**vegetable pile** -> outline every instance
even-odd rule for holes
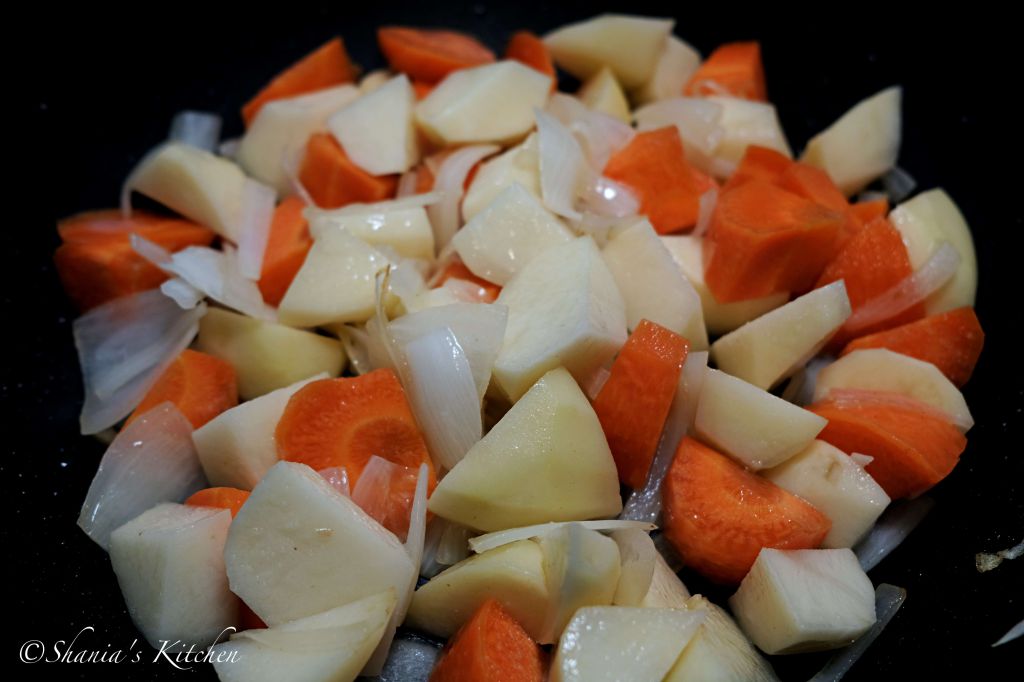
[[[866,575],[921,520],[931,502],[920,496],[951,474],[974,422],[961,392],[981,353],[984,335],[973,308],[978,273],[970,230],[952,199],[939,188],[907,198],[909,177],[898,168],[902,90],[890,87],[857,103],[794,157],[771,103],[758,42],[723,44],[705,58],[673,34],[672,20],[606,14],[539,37],[526,31],[512,35],[503,57],[461,32],[391,26],[376,35],[389,68],[361,75],[337,37],[277,75],[241,109],[245,135],[222,143],[218,116],[186,111],[173,121],[171,138],[148,152],[124,182],[120,208],[82,213],[60,221],[56,266],[67,293],[83,313],[73,326],[86,389],[80,430],[111,440],[83,506],[79,526],[108,552],[132,619],[152,646],[204,650],[221,680],[352,680],[361,675],[427,680],[775,680],[768,655],[840,649],[815,679],[838,680],[899,608],[906,593]],[[734,590],[726,606],[689,593],[675,569],[685,569]],[[559,70],[581,82],[574,95],[556,89]],[[412,634],[450,641],[441,655]],[[148,198],[151,210],[132,208],[134,193]]]

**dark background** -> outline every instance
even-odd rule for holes
[[[860,99],[896,82],[904,85],[904,139],[900,162],[925,189],[941,185],[956,199],[973,229],[980,269],[977,309],[988,337],[981,362],[965,393],[977,422],[959,468],[932,493],[937,507],[899,551],[872,572],[871,579],[907,587],[910,598],[888,629],[846,679],[854,681],[897,678],[972,678],[1021,668],[1021,642],[992,650],[989,645],[1024,617],[1024,558],[982,575],[974,567],[975,552],[1005,549],[1024,539],[1024,491],[1021,483],[1024,392],[1019,342],[1020,316],[1021,151],[1019,38],[1009,31],[1017,20],[985,12],[981,6],[958,6],[956,15],[922,17],[877,5],[809,10],[780,5],[756,13],[734,4],[709,7],[644,3],[369,3],[223,5],[166,3],[106,10],[35,3],[21,19],[5,18],[5,79],[16,116],[6,131],[7,209],[1,226],[4,318],[2,374],[2,494],[6,624],[2,658],[13,679],[34,679],[44,674],[75,679],[213,679],[211,668],[178,673],[166,664],[17,666],[18,648],[27,640],[71,639],[85,625],[97,628],[79,639],[79,648],[128,648],[135,637],[106,556],[74,524],[103,447],[77,433],[81,388],[71,334],[72,308],[61,293],[50,259],[57,244],[54,220],[81,210],[116,206],[120,182],[141,154],[165,137],[172,114],[189,107],[223,114],[226,137],[242,132],[237,110],[272,75],[332,36],[342,34],[353,57],[369,69],[381,65],[372,29],[381,23],[445,26],[471,31],[500,53],[510,32],[523,27],[539,32],[610,9],[677,18],[676,33],[706,53],[724,40],[761,40],[770,93],[794,150]],[[774,661],[783,679],[805,680],[818,661],[804,656]]]

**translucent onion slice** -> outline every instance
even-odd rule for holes
[[[905,601],[907,594],[905,589],[882,583],[876,590],[875,595],[876,623],[850,645],[838,651],[809,682],[839,682],[885,628]]]
[[[1006,560],[1015,560],[1024,554],[1024,540],[1016,545],[1007,549],[1001,550],[995,553],[980,553],[976,554],[976,567],[979,572],[985,572],[993,570],[1000,565]]]
[[[416,194],[419,174],[418,169],[414,168],[400,175],[397,186],[396,193],[396,198],[404,198]]]
[[[719,191],[717,187],[712,187],[703,193],[699,199],[698,216],[696,226],[691,234],[696,237],[703,237],[708,231],[718,199]]]
[[[317,472],[335,489],[347,497],[351,496],[349,481],[347,471],[344,467],[327,467]]]
[[[893,204],[898,204],[908,197],[913,192],[917,185],[916,180],[905,170],[896,166],[883,176],[882,182],[885,189],[885,193]]]
[[[619,218],[638,215],[640,207],[639,201],[630,189],[624,185],[602,176],[596,176],[580,193],[580,207],[582,211],[595,215]]]
[[[923,301],[943,286],[956,274],[961,258],[959,253],[949,242],[943,242],[919,269],[890,288],[864,304],[853,313],[843,326],[844,333],[855,334],[895,316]]]
[[[855,452],[848,455],[857,465],[863,469],[867,467],[873,460],[874,462],[874,457]]]
[[[601,366],[597,368],[588,375],[580,382],[580,386],[589,400],[594,401],[609,378],[611,373],[608,367]]]
[[[445,469],[451,470],[483,435],[480,399],[468,358],[451,329],[447,327],[431,331],[403,345],[406,367],[405,388],[413,411],[426,439],[429,449],[436,462]]]
[[[260,278],[265,253],[270,233],[276,201],[275,189],[247,177],[243,186],[239,237],[237,242],[238,250],[238,269],[241,275],[247,279],[255,281]]]
[[[701,98],[684,98],[680,97],[653,103],[640,108],[634,114],[638,131],[646,131],[672,125],[676,126],[688,152],[694,150],[706,156],[712,155],[724,136],[724,130],[720,125],[723,109],[720,104]]]
[[[171,141],[181,142],[211,152],[217,152],[222,122],[221,116],[213,113],[187,110],[177,113],[172,120],[169,137]]]
[[[158,504],[166,502],[180,502],[207,484],[192,441],[192,424],[171,402],[164,402],[134,420],[119,433],[103,455],[82,507],[77,524],[97,543],[107,551],[112,531]]]
[[[1000,639],[991,645],[994,648],[1010,642],[1024,636],[1024,620],[1023,620],[1013,627]]]
[[[460,208],[464,190],[464,183],[473,167],[482,160],[500,151],[498,145],[472,145],[460,148],[446,157],[436,172],[434,187],[441,195],[440,201],[431,205],[427,210],[434,232],[436,248],[440,249],[448,244],[463,222]]]
[[[914,499],[893,503],[883,513],[867,536],[858,543],[853,549],[864,571],[870,571],[904,541],[934,506],[934,501],[926,496]]]
[[[173,300],[183,309],[194,309],[205,297],[203,293],[181,278],[176,277],[167,280],[161,284],[160,291]]]
[[[804,406],[812,403],[818,374],[825,367],[835,361],[834,357],[825,355],[812,358],[807,364],[792,376],[781,395],[782,398],[796,405]]]
[[[575,209],[575,198],[583,189],[593,173],[586,160],[578,142],[569,130],[558,119],[538,109],[535,113],[538,131],[539,157],[542,199],[547,208],[559,215],[572,220],[581,220],[581,213]]]
[[[374,454],[369,459],[351,493],[352,500],[366,513],[383,525],[389,520],[394,520],[393,525],[403,525],[405,516],[400,516],[396,519],[394,515],[396,507],[402,506],[412,511],[414,487],[411,491],[409,484],[416,480],[417,474],[415,469],[397,464]],[[400,540],[404,541],[408,532],[407,526],[396,528],[388,527]]]
[[[609,115],[590,109],[577,98],[563,93],[554,93],[549,100],[544,110],[564,125],[577,139],[593,170],[599,173],[604,168],[611,156],[631,142],[636,133],[632,127]]]
[[[652,523],[633,520],[609,519],[598,520],[563,522],[552,522],[494,532],[478,536],[469,540],[469,548],[477,554],[521,540],[539,537],[570,523],[578,523],[589,530],[600,531],[612,531],[636,528],[646,531],[654,530],[656,526]]]
[[[427,193],[414,194],[390,200],[372,203],[354,203],[335,209],[324,209],[311,205],[304,209],[304,216],[310,223],[323,219],[329,219],[333,217],[372,214],[382,214],[390,212],[431,206],[440,202],[444,196],[438,191],[425,192]]]
[[[455,523],[447,522],[444,526],[436,551],[435,559],[439,564],[450,566],[462,561],[469,556],[469,539],[474,536],[474,532],[470,529]]]
[[[73,334],[83,376],[85,399],[80,417],[80,427],[83,434],[97,433],[112,426],[130,414],[166,367],[187,347],[198,332],[198,323],[207,309],[202,304],[190,310],[184,310],[159,290],[155,289],[114,300],[91,310],[73,323]]]
[[[620,514],[620,518],[651,523],[656,523],[661,512],[662,503],[661,490],[662,483],[668,471],[675,453],[682,439],[692,427],[696,412],[697,402],[707,369],[708,353],[704,351],[688,354],[680,375],[675,394],[660,440],[643,488],[632,492]]]

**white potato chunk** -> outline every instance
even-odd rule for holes
[[[748,146],[753,145],[770,148],[790,157],[792,153],[780,124],[775,107],[772,104],[725,96],[713,96],[705,99],[722,107],[719,123],[724,134],[714,151],[714,157],[730,164],[739,164]]]
[[[386,83],[363,95],[330,117],[326,124],[331,133],[339,142],[352,162],[372,175],[385,175],[405,172],[419,161],[419,149],[413,114],[416,98],[407,76],[403,74],[391,79]]]
[[[435,246],[433,230],[426,210],[423,206],[409,206],[398,200],[369,204],[352,204],[333,211],[308,211],[310,232],[316,240],[329,231],[345,230],[374,247],[384,246],[392,248],[401,257],[428,260],[433,260]]]
[[[560,367],[544,375],[465,456],[438,484],[428,504],[431,512],[462,525],[484,531],[494,531],[552,521],[566,521],[613,517],[621,511],[618,477],[610,450],[593,408],[569,373]]]
[[[522,143],[484,162],[480,166],[464,196],[462,204],[462,212],[465,220],[470,221],[500,194],[513,184],[518,184],[538,200],[541,196],[538,138],[536,133],[531,133]]]
[[[821,349],[852,313],[844,282],[841,280],[814,290],[746,324],[717,340],[711,347],[711,356],[721,370],[763,389],[767,390],[800,368]]]
[[[875,621],[874,591],[870,580],[861,568],[854,553],[850,549],[784,550],[764,548],[729,603],[740,625],[756,646],[768,654],[793,653],[837,648],[847,645],[866,631]]]
[[[229,589],[224,560],[225,539],[232,520],[228,510],[163,503],[149,510],[115,530],[111,535],[109,550],[111,562],[132,620],[153,647],[159,649],[167,642],[167,651],[177,651],[194,645],[198,650],[207,648],[229,628],[237,625],[239,600]]]
[[[556,64],[583,81],[607,65],[623,86],[629,89],[640,86],[649,80],[654,71],[666,41],[674,25],[674,20],[614,14],[605,14],[587,20],[567,25],[545,36],[544,41]]]
[[[676,573],[668,564],[660,552],[656,552],[653,572],[650,586],[640,605],[647,608],[684,608],[687,601],[692,596]]]
[[[631,98],[635,105],[640,105],[681,96],[684,87],[701,64],[701,56],[691,45],[673,35],[669,35],[658,58],[652,74],[644,84],[630,93]]]
[[[609,67],[605,66],[590,77],[584,82],[577,94],[580,100],[591,109],[608,115],[629,124],[631,120],[629,104],[623,91],[613,72]]]

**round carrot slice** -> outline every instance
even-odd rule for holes
[[[187,348],[165,371],[149,391],[126,422],[130,422],[154,407],[166,401],[172,402],[189,420],[194,428],[198,428],[226,410],[238,405],[237,379],[234,368],[223,359]]]

